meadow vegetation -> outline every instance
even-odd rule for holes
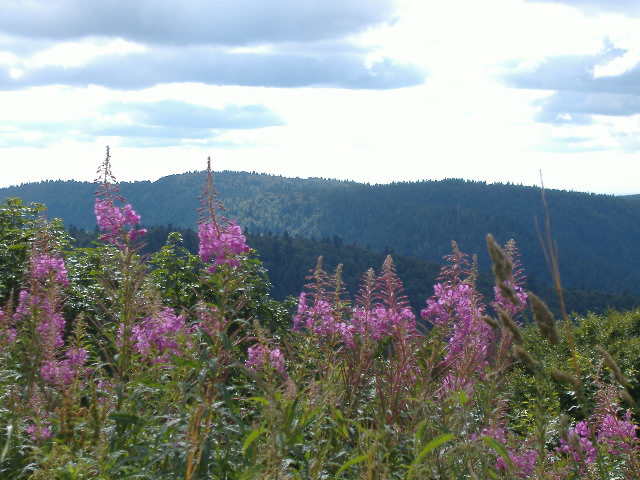
[[[95,213],[101,241],[92,248],[75,248],[59,220],[48,221],[43,207],[9,198],[0,209],[0,476],[10,479],[515,479],[631,479],[640,477],[640,446],[636,424],[640,355],[640,310],[554,319],[542,299],[523,288],[525,276],[514,241],[501,246],[490,236],[486,239],[496,278],[493,298],[481,296],[476,286],[478,264],[453,245],[436,284],[418,316],[411,308],[390,255],[377,270],[364,271],[359,289],[352,297],[345,291],[340,268],[326,273],[320,259],[296,305],[278,302],[269,297],[269,280],[255,252],[250,249],[240,226],[227,218],[215,190],[209,164],[205,178],[198,223],[199,255],[190,254],[176,232],[162,249],[151,255],[140,254],[145,232],[133,207],[120,196],[108,153],[97,178]],[[545,243],[552,266],[556,254],[551,241]]]

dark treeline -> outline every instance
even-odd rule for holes
[[[376,185],[317,179],[294,179],[268,175],[234,172],[218,172],[213,180],[230,218],[236,219],[245,230],[256,233],[269,232],[288,236],[300,245],[304,238],[319,240],[336,238],[345,246],[356,244],[379,252],[392,251],[398,255],[438,263],[450,250],[451,240],[456,240],[463,253],[477,254],[480,269],[487,272],[490,266],[485,244],[486,233],[492,233],[501,244],[515,238],[528,274],[540,284],[549,282],[550,278],[538,236],[536,221],[544,231],[544,213],[540,188],[455,180],[411,182]],[[609,292],[619,297],[640,294],[640,258],[637,240],[640,236],[640,202],[627,198],[552,190],[547,190],[546,197],[550,210],[552,235],[558,246],[563,284],[569,289]],[[204,175],[200,172],[165,177],[155,182],[121,183],[121,192],[140,214],[147,225],[171,225],[175,228],[194,228],[198,221],[197,208]],[[95,221],[91,206],[91,200],[95,186],[90,183],[58,181],[24,185],[0,190],[0,198],[15,196],[47,204],[49,217],[62,217],[66,224],[92,230]]]
[[[333,273],[339,264],[343,264],[342,277],[348,290],[352,295],[357,292],[363,274],[371,267],[377,272],[387,255],[391,254],[411,305],[417,314],[425,307],[427,298],[433,295],[433,286],[438,280],[441,264],[397,254],[390,250],[378,251],[353,244],[347,244],[338,236],[316,240],[291,235],[286,231],[283,235],[270,233],[246,234],[247,242],[257,253],[258,257],[267,270],[272,285],[271,296],[281,301],[289,297],[297,297],[307,282],[307,278],[316,266],[319,256],[323,257],[323,268],[329,273]],[[603,313],[610,309],[628,310],[640,305],[640,295],[628,293],[619,294],[594,290],[568,289],[563,290],[568,311],[579,314],[594,313]],[[165,245],[169,232],[178,231],[183,239],[183,246],[196,255],[198,250],[198,238],[195,230],[175,228],[171,226],[155,226],[149,228],[144,240],[142,253],[149,254],[157,251]],[[552,310],[559,316],[559,303],[553,286],[539,281],[536,277],[528,277],[526,287],[545,299]],[[68,233],[74,238],[76,247],[91,247],[98,234],[94,231],[88,231],[71,226]],[[478,289],[486,298],[493,298],[493,274],[484,270],[478,274]],[[527,266],[523,266],[527,274]]]

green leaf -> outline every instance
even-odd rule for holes
[[[366,455],[363,455],[356,457],[344,463],[337,472],[337,474],[339,474],[345,470],[356,464],[361,462],[367,459],[369,457]]]
[[[426,428],[427,422],[426,420],[422,420],[418,425],[415,436],[415,442],[418,443],[421,439],[423,435]]]
[[[7,438],[1,454],[0,455],[0,463],[4,460],[6,456],[8,451],[13,430],[13,425],[8,425],[7,428]]]
[[[429,453],[441,445],[454,438],[453,434],[447,433],[449,434],[444,434],[431,440],[422,450],[414,460],[409,468],[407,479],[409,479],[413,476],[415,469],[422,459]]]
[[[506,450],[502,445],[493,438],[486,435],[482,437],[483,441],[493,448],[505,461],[508,465],[510,469],[514,467],[513,463]]]
[[[264,429],[261,426],[261,428],[254,430],[248,435],[243,444],[242,452],[243,456],[246,454],[246,451],[257,438],[263,433],[264,433]]]
[[[258,473],[262,472],[264,466],[260,465],[255,465],[245,472],[239,477],[239,480],[248,480],[252,479],[256,477]]]
[[[109,415],[110,419],[118,423],[126,425],[137,425],[142,423],[140,417],[131,414],[115,412]]]

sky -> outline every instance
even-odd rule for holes
[[[50,179],[92,181],[109,145],[114,175],[121,181],[150,180],[177,173],[203,170],[210,155],[214,170],[248,171],[295,177],[333,178],[375,183],[463,178],[469,180],[543,186],[549,188],[611,194],[640,193],[640,3],[636,0],[444,0],[13,0],[0,1],[0,187]]]

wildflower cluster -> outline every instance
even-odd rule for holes
[[[246,367],[255,370],[271,368],[285,375],[285,358],[279,347],[272,350],[268,347],[261,344],[257,344],[248,348],[247,353]]]
[[[632,411],[624,410],[620,405],[619,387],[612,383],[597,382],[598,389],[595,396],[595,409],[590,418],[579,421],[559,439],[560,444],[556,451],[566,454],[582,465],[581,469],[583,473],[596,462],[598,455],[598,447],[603,448],[610,455],[621,457],[632,455],[640,449],[640,440],[637,435],[638,426],[632,421]]]
[[[292,331],[296,332],[305,328],[317,335],[323,337],[327,337],[337,333],[340,336],[346,336],[353,330],[353,326],[348,324],[337,317],[334,307],[330,302],[322,298],[317,299],[311,306],[308,302],[308,296],[306,292],[302,292],[299,298],[297,313],[293,319],[293,326]]]
[[[609,449],[609,453],[616,455],[627,452],[638,447],[638,438],[637,433],[638,425],[632,423],[632,415],[630,410],[627,410],[621,418],[613,414],[608,414],[604,417],[599,425],[597,439],[599,444],[605,444]]]
[[[73,379],[79,376],[88,359],[88,351],[83,348],[70,346],[66,349],[64,354],[64,358],[60,360],[53,359],[45,360],[40,370],[41,376],[44,381],[56,386],[63,387],[67,387],[72,383]]]
[[[421,311],[421,317],[441,330],[448,336],[447,349],[443,359],[443,365],[449,372],[444,380],[444,392],[465,391],[471,393],[477,380],[482,378],[485,367],[488,362],[489,348],[496,340],[492,330],[483,319],[485,315],[485,308],[473,283],[473,273],[470,269],[466,256],[454,245],[454,253],[447,258],[450,263],[443,270],[439,283],[434,286],[434,296],[427,300],[427,307]],[[463,280],[460,275],[468,275],[467,279]]]
[[[94,211],[99,229],[105,233],[100,237],[101,241],[114,244],[123,249],[125,243],[133,242],[146,234],[146,229],[137,227],[140,223],[140,217],[129,203],[121,207],[114,205],[116,201],[124,202],[123,198],[118,194],[119,189],[111,170],[109,149],[107,146],[107,155],[99,171],[99,178],[94,182],[100,184],[95,197]]]
[[[155,364],[168,364],[172,355],[183,356],[183,349],[189,345],[190,330],[185,323],[185,318],[181,315],[176,315],[172,308],[166,307],[154,316],[145,318],[133,326],[131,338],[135,351]],[[124,325],[120,325],[120,334],[122,335]]]
[[[207,163],[206,180],[201,199],[200,220],[198,225],[199,253],[202,262],[206,263],[213,259],[213,264],[207,269],[211,273],[215,273],[217,266],[226,264],[233,268],[240,267],[239,258],[248,254],[251,250],[246,243],[246,238],[243,234],[241,228],[238,224],[223,217],[219,214],[224,208],[217,198],[217,193],[214,187],[211,169],[211,159],[209,158]]]
[[[389,255],[383,265],[381,274],[375,279],[372,269],[363,280],[363,294],[357,297],[354,307],[350,309],[346,308],[347,303],[338,298],[330,291],[331,283],[336,283],[341,289],[340,266],[333,279],[327,279],[319,261],[318,269],[311,278],[315,283],[308,286],[313,289],[313,293],[301,292],[299,299],[297,312],[293,318],[292,332],[308,331],[320,337],[333,337],[338,339],[350,348],[354,348],[354,343],[357,338],[378,341],[396,336],[413,335],[416,330],[416,319],[402,291],[402,285],[395,273],[393,261]],[[370,284],[370,289],[364,288],[368,280]],[[389,295],[382,294],[389,291]]]
[[[66,269],[64,259],[46,254],[41,254],[35,253],[31,258],[31,273],[34,279],[44,283],[51,276],[53,276],[54,281],[60,285],[64,286],[68,286],[67,270]]]
[[[66,321],[63,315],[61,289],[69,286],[65,262],[62,257],[48,253],[47,234],[44,229],[35,244],[30,260],[30,288],[21,289],[18,296],[18,303],[12,317],[13,323],[16,327],[7,331],[4,335],[15,338],[19,329],[34,330],[36,335],[33,339],[33,344],[27,348],[37,349],[40,353],[40,362],[39,370],[42,380],[49,384],[60,387],[67,387],[74,378],[81,376],[88,357],[88,350],[76,345],[65,346]]]
[[[211,306],[205,305],[202,301],[196,306],[195,313],[197,326],[210,337],[215,337],[224,331],[228,324],[228,320],[221,316],[221,313],[216,306]]]
[[[586,420],[582,420],[569,430],[567,439],[560,438],[559,440],[561,445],[556,450],[571,455],[574,461],[578,463],[584,462],[588,464],[593,463],[596,458],[596,448],[591,440],[592,437],[589,424]]]
[[[367,310],[360,306],[356,306],[353,311],[349,332],[357,335],[369,337],[377,341],[392,336],[398,331],[411,332],[415,331],[416,327],[416,317],[411,308],[406,307],[396,310],[377,304],[373,309]]]
[[[0,310],[0,355],[6,346],[11,345],[14,341],[18,333],[11,320],[11,316],[4,311]]]
[[[491,329],[481,320],[484,314],[484,307],[473,298],[476,293],[470,284],[463,283],[456,285],[435,284],[434,289],[435,295],[427,300],[427,307],[421,311],[421,316],[436,326],[447,327],[452,331],[448,350],[450,358],[456,357],[466,349],[472,348],[479,357],[476,368],[480,369],[483,365],[480,359],[486,356],[487,347],[492,337]]]
[[[233,267],[239,267],[240,263],[238,257],[249,253],[249,248],[246,244],[246,239],[240,226],[234,223],[230,223],[225,226],[221,226],[215,222],[210,223],[200,223],[198,226],[199,248],[199,254],[202,262],[206,263],[213,258],[213,264],[212,271],[215,271],[215,266],[223,264],[227,264]]]
[[[48,345],[53,349],[58,349],[64,345],[63,335],[66,323],[61,312],[57,310],[57,305],[53,304],[50,297],[43,292],[32,292],[26,289],[19,292],[19,302],[13,315],[13,319],[16,324],[33,320],[37,321],[35,326],[39,341],[43,344]]]
[[[96,198],[94,209],[99,229],[105,233],[100,238],[101,241],[121,245],[120,241],[124,237],[131,241],[135,241],[146,233],[146,228],[136,229],[140,222],[140,215],[136,214],[131,205],[127,204],[122,207],[115,206],[112,198],[104,199]]]

